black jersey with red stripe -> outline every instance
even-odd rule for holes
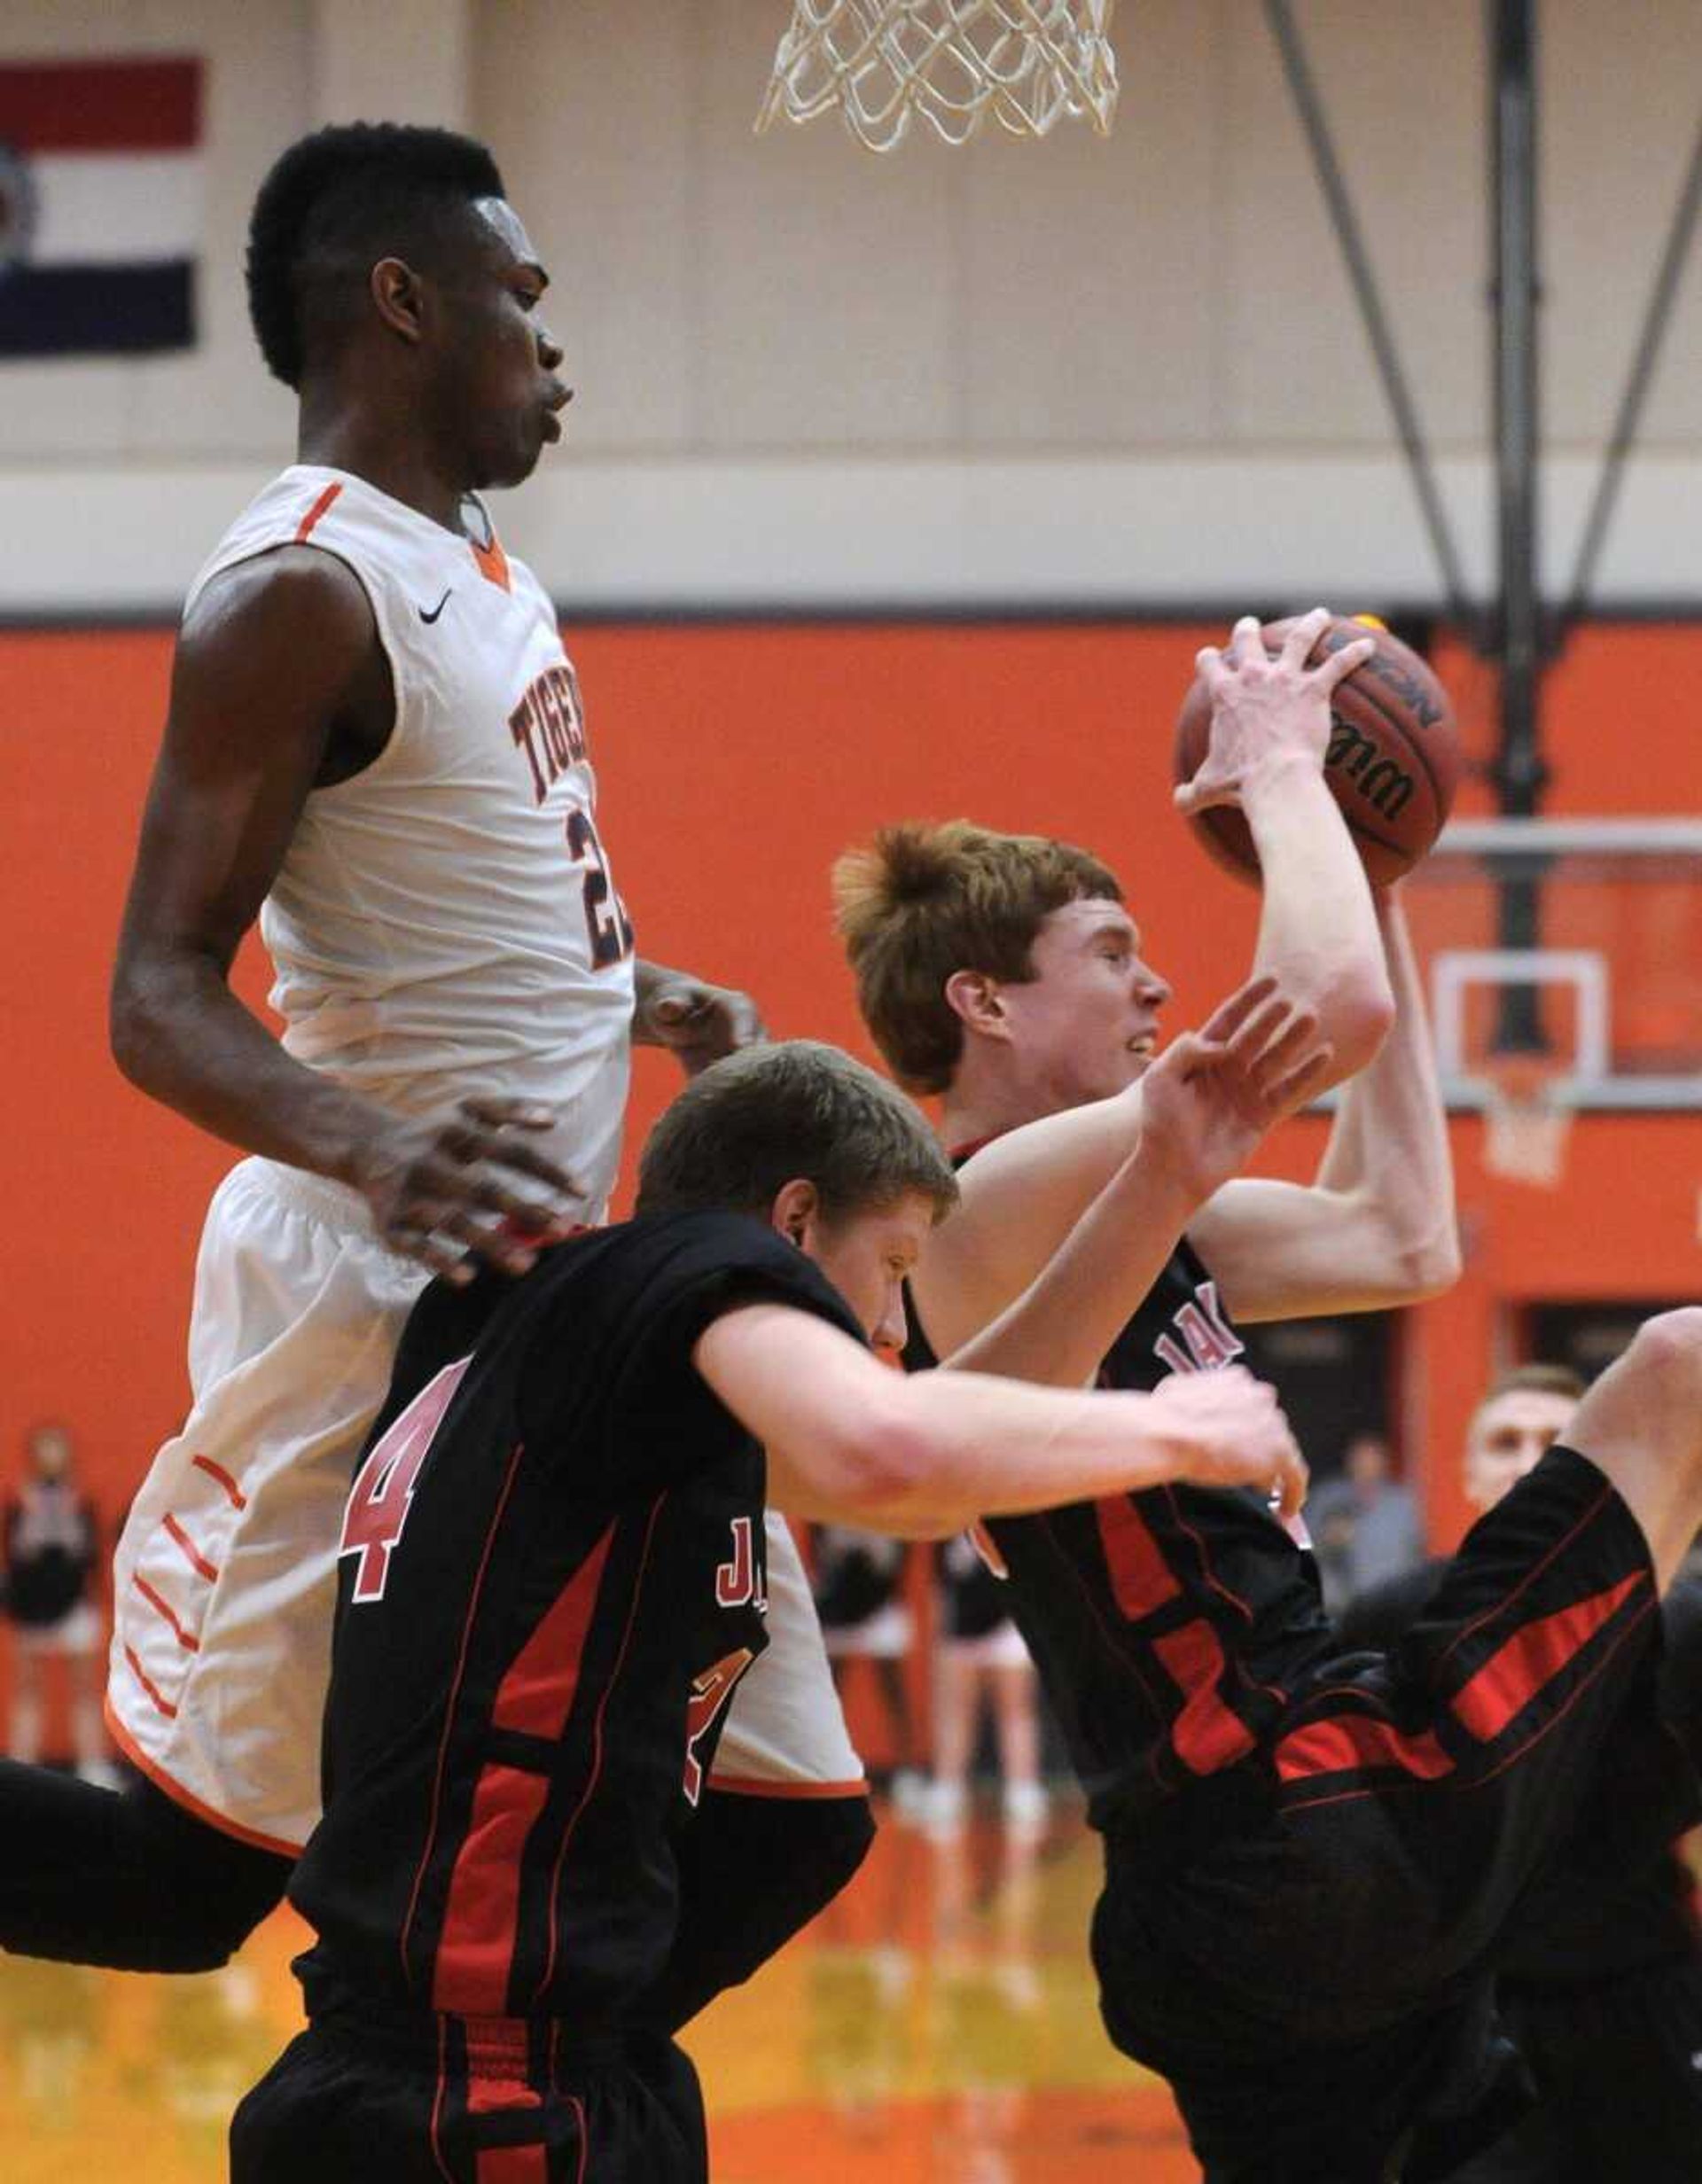
[[[695,1213],[640,1221],[579,1236],[549,1252],[520,1283],[488,1274],[465,1292],[434,1283],[408,1322],[388,1399],[358,1467],[345,1531],[324,1743],[325,1815],[300,1863],[291,1894],[320,1938],[300,1966],[310,2011],[349,2009],[351,2000],[477,2018],[551,2017],[614,2025],[666,1963],[677,1918],[676,1842],[690,1821],[738,1679],[766,1645],[762,1453],[692,1368],[694,1341],[722,1312],[753,1298],[775,1298],[857,1331],[845,1304],[803,1254],[753,1220]]]
[[[1010,1608],[1037,1664],[1098,1828],[1147,1814],[1182,1787],[1246,1758],[1277,1722],[1295,1677],[1334,1650],[1311,1555],[1292,1540],[1256,1492],[1174,1486],[1124,1494],[986,1525],[1009,1571]],[[1105,1359],[1099,1384],[1125,1390],[1151,1390],[1172,1372],[1220,1369],[1244,1350],[1205,1265],[1184,1239]],[[907,1363],[913,1370],[935,1362],[915,1316]]]

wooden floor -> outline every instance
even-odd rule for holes
[[[1084,1938],[1097,1876],[1097,1847],[1072,1816],[1033,1837],[1009,1836],[989,1819],[944,1842],[889,1821],[856,1882],[816,1925],[747,1987],[721,2000],[690,2032],[710,2114],[714,2184],[1183,2184],[1198,2179],[1163,2086],[1113,2054],[1098,2023]],[[304,1931],[287,1911],[269,1921],[222,1974],[177,1980],[123,1977],[0,1957],[0,2175],[12,2184],[211,2184],[224,2177],[224,2129],[231,2107],[299,2025],[296,1987],[288,1968]]]

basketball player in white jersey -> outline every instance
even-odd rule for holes
[[[0,1774],[0,1946],[140,1968],[187,1969],[221,1962],[276,1899],[317,1816],[319,1739],[337,1559],[354,1458],[384,1393],[402,1322],[432,1271],[465,1279],[481,1260],[521,1274],[541,1244],[600,1217],[615,1173],[632,1039],[673,1047],[690,1072],[761,1032],[746,997],[642,962],[597,833],[584,713],[549,599],[529,571],[506,557],[475,494],[529,475],[571,398],[539,306],[548,279],[485,147],[442,130],[362,124],[321,131],[283,154],[256,199],[246,265],[252,318],[266,364],[300,395],[299,457],[240,515],[191,585],[113,984],[113,1051],[133,1082],[248,1155],[218,1189],[202,1236],[189,1346],[194,1408],[137,1493],[116,1555],[107,1718],[141,1780],[121,1796],[9,1767]],[[744,1790],[803,1787],[824,1798],[822,1890],[831,1894],[867,1846],[867,1806],[789,1534],[769,1546],[778,1638],[794,1601],[797,1671],[782,1657],[722,1749]],[[240,939],[257,920],[275,967],[281,1043],[235,998],[228,977]]]

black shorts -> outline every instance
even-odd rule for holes
[[[1652,1569],[1642,1530],[1600,1470],[1572,1450],[1557,1449],[1472,1532],[1422,1620],[1387,1654],[1348,1653],[1308,1669],[1261,1751],[1177,1801],[1177,1810],[1109,1838],[1106,1891],[1095,1921],[1095,1955],[1107,2026],[1119,2046],[1169,2077],[1212,2184],[1307,2184],[1440,2174],[1490,2120],[1504,2128],[1512,2057],[1495,2039],[1490,2005],[1495,1950],[1527,1888],[1603,1767],[1683,1764],[1675,1746],[1651,1760],[1659,1626]],[[1431,2136],[1433,2154],[1400,2151],[1415,2128]]]
[[[707,2184],[707,2157],[701,2097],[693,2067],[683,2051],[661,2035],[600,2040],[552,2040],[546,2027],[515,2040],[445,2018],[438,2063],[410,2041],[337,2023],[316,2023],[298,2037],[237,2109],[230,2127],[230,2184]]]
[[[1503,2016],[1534,2076],[1539,2105],[1519,2127],[1465,2166],[1450,2184],[1693,2184],[1702,2176],[1702,1954],[1652,1965],[1585,1987],[1502,1988]]]

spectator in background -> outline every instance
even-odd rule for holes
[[[930,1822],[944,1833],[960,1826],[967,1809],[969,1781],[984,1702],[990,1704],[1003,1786],[1003,1806],[1007,1824],[1019,1831],[1037,1827],[1044,1821],[1048,1799],[1038,1769],[1040,1739],[1036,1675],[1027,1648],[1010,1615],[1005,1589],[967,1533],[944,1542],[941,1552],[941,1619],[936,1658],[933,1775],[925,1812]]]
[[[848,1527],[823,1524],[811,1527],[816,1606],[834,1682],[844,1696],[847,1663],[858,1658],[868,1659],[886,1714],[894,1762],[888,1769],[871,1766],[868,1770],[875,1787],[889,1789],[901,1811],[917,1805],[925,1784],[904,1669],[914,1635],[912,1612],[903,1596],[910,1548],[904,1540],[869,1534]]]
[[[81,1778],[110,1785],[117,1780],[105,1743],[100,1712],[104,1632],[93,1589],[100,1541],[94,1507],[75,1482],[73,1436],[64,1424],[51,1422],[35,1425],[27,1436],[25,1475],[5,1502],[0,1529],[4,1566],[4,1601],[12,1635],[13,1681],[6,1751],[12,1759],[33,1764],[42,1756],[48,1664],[64,1660],[69,1685],[73,1756]]]
[[[1450,2184],[1694,2184],[1702,2175],[1702,1954],[1692,1878],[1675,1841],[1691,1814],[1671,1807],[1655,1786],[1620,1774],[1597,1786],[1569,1840],[1540,1874],[1502,1952],[1496,2001],[1535,2079],[1541,2103],[1511,2133],[1450,2174]],[[1568,1431],[1586,1386],[1568,1367],[1532,1363],[1512,1369],[1490,1387],[1468,1424],[1462,1477],[1467,1498],[1479,1513],[1493,1509]],[[1702,1763],[1702,1578],[1691,1562],[1662,1602],[1665,1649],[1658,1687],[1660,1714],[1696,1765]],[[1449,1565],[1438,1559],[1362,1594],[1339,1618],[1340,1638],[1350,1646],[1393,1647],[1420,1620]]]
[[[1307,1517],[1315,1541],[1327,1608],[1337,1615],[1353,1597],[1410,1569],[1424,1560],[1426,1546],[1422,1516],[1411,1490],[1399,1478],[1388,1443],[1380,1433],[1357,1433],[1347,1447],[1342,1476],[1317,1484],[1309,1498]]]

